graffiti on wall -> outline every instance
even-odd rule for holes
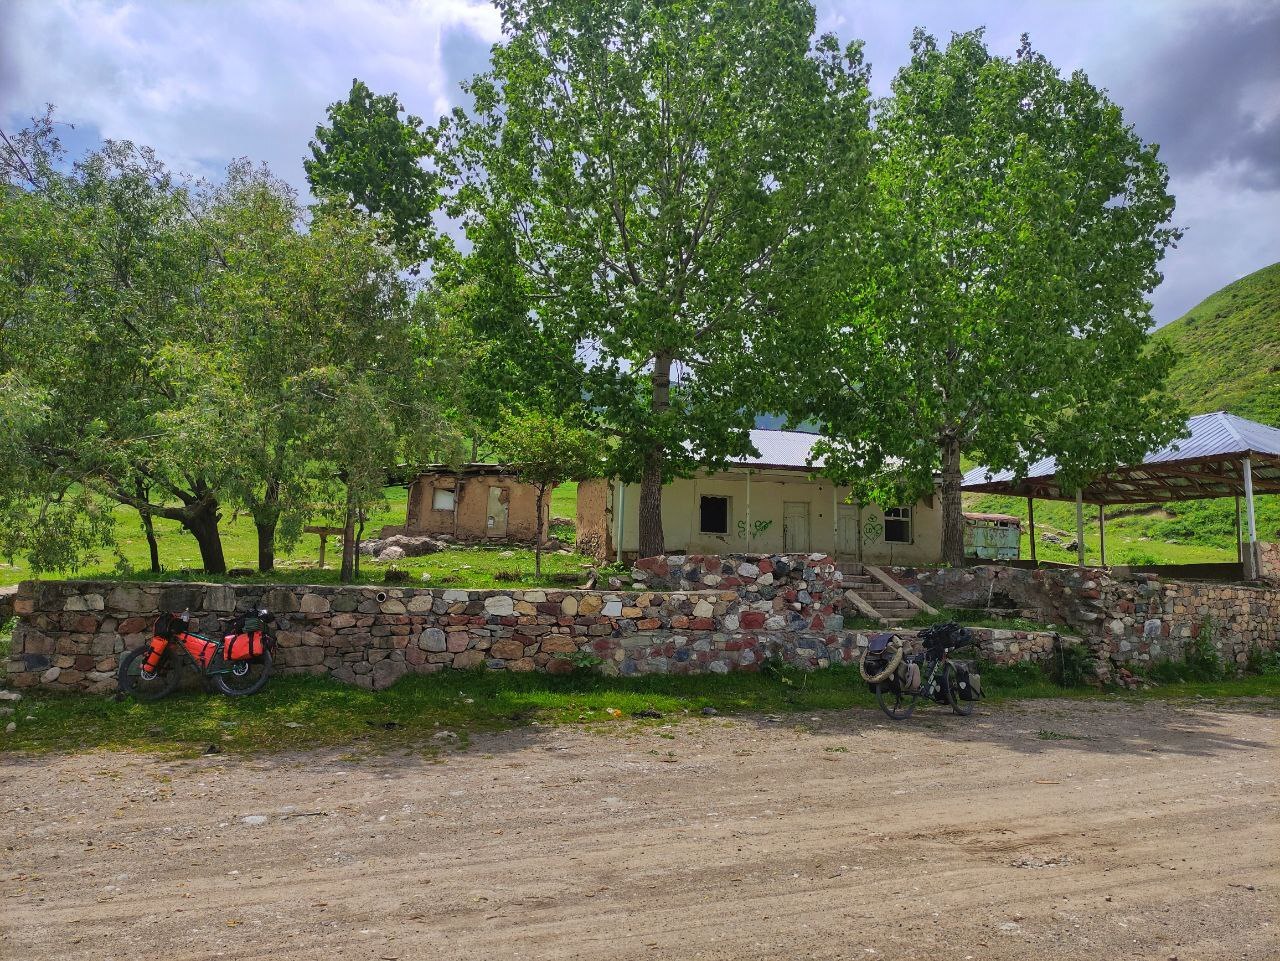
[[[765,533],[772,526],[773,520],[757,520],[752,522],[751,527],[751,534],[753,538],[758,537]],[[747,536],[747,524],[746,520],[739,520],[737,523],[737,532],[739,537],[745,539]]]
[[[869,518],[864,522],[862,535],[864,544],[871,544],[878,543],[883,539],[884,529],[883,516],[874,516]]]

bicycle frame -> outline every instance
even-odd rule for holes
[[[228,661],[223,654],[237,633],[234,629],[220,640],[186,629],[190,622],[190,613],[185,611],[182,615],[160,614],[153,626],[153,635],[149,643],[151,649],[142,665],[142,672],[154,674],[166,652],[175,645],[202,676],[233,673],[236,661]],[[261,628],[263,644],[274,649],[275,640],[264,621]],[[161,629],[161,620],[167,620],[165,627]]]

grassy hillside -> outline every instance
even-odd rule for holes
[[[1170,376],[1169,390],[1191,414],[1224,410],[1280,428],[1280,262],[1249,275],[1223,288],[1156,333],[1154,338],[1172,345],[1180,357]],[[1144,509],[1116,508],[1107,513],[1108,560],[1113,563],[1173,563],[1235,560],[1234,499],[1177,502]],[[1052,528],[1075,532],[1074,504],[1037,502],[1037,530]],[[1280,539],[1280,496],[1257,498],[1257,522],[1260,540]],[[1004,512],[1026,518],[1025,500],[991,496],[967,496],[969,509]],[[1093,562],[1097,559],[1096,507],[1087,509],[1086,547]],[[1074,556],[1041,541],[1037,555],[1048,560],[1074,561]],[[1028,538],[1024,533],[1023,556],[1029,556]]]
[[[1172,393],[1192,413],[1223,410],[1280,428],[1280,262],[1248,275],[1218,291],[1155,334],[1155,339],[1172,345],[1181,357],[1168,382]]]

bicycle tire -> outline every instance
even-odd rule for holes
[[[235,697],[249,696],[258,693],[271,677],[273,669],[273,659],[269,650],[264,650],[261,655],[246,661],[233,662],[227,666],[227,672],[221,672],[214,675],[214,682],[219,691],[226,696]],[[236,673],[243,664],[244,672],[240,674]]]
[[[973,713],[974,702],[963,699],[960,695],[960,688],[958,674],[953,663],[947,662],[943,668],[941,681],[948,701],[954,713],[963,716],[969,716]]]
[[[894,720],[903,720],[909,718],[913,713],[916,701],[916,696],[904,694],[899,690],[894,689],[887,683],[882,682],[876,684],[876,699],[881,710],[889,717]]]
[[[142,660],[150,651],[150,644],[145,644],[125,654],[116,673],[120,693],[129,694],[142,701],[155,701],[167,696],[176,688],[180,679],[180,665],[169,649],[164,652],[154,675],[148,678],[142,670]]]

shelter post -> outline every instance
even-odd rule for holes
[[[1084,529],[1082,490],[1077,487],[1076,496],[1076,516],[1077,538],[1078,567],[1083,568],[1085,564]]]
[[[1034,566],[1037,562],[1036,549],[1036,540],[1034,510],[1034,497],[1028,496],[1027,501],[1029,525],[1030,559]]]
[[[1098,508],[1098,517],[1100,536],[1100,567],[1106,567],[1105,527],[1105,506],[1099,503]]]
[[[1257,576],[1258,558],[1255,506],[1253,489],[1251,457],[1246,456],[1243,460],[1244,485],[1248,534],[1248,547],[1244,575],[1250,579]]]
[[[751,554],[753,542],[753,536],[751,510],[751,480],[752,472],[748,468],[746,479],[746,528],[747,552]]]
[[[1243,548],[1241,518],[1241,503],[1240,494],[1235,494],[1235,514],[1234,518],[1235,528],[1235,536],[1237,547],[1237,563],[1243,563]]]

